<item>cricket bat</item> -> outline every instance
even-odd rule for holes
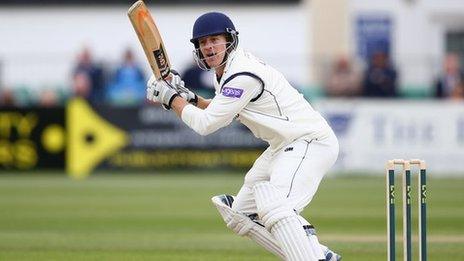
[[[136,33],[144,51],[150,66],[155,76],[158,80],[167,78],[169,75],[171,66],[159,31],[147,7],[143,1],[139,0],[130,7],[128,11],[128,16]]]

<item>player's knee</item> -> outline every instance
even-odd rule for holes
[[[269,182],[262,182],[257,184],[253,188],[253,192],[254,194],[259,216],[265,227],[270,230],[274,224],[281,220],[292,216],[296,216],[296,214],[293,210],[288,204],[285,196],[274,186]]]

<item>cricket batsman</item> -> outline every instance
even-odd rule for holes
[[[214,79],[215,95],[213,99],[205,99],[187,89],[179,75],[172,73],[169,80],[157,80],[153,76],[147,83],[147,99],[161,103],[165,109],[172,109],[182,120],[188,126],[200,135],[207,135],[229,124],[235,119],[246,125],[255,136],[267,142],[269,146],[255,162],[244,178],[244,183],[236,196],[226,195],[214,196],[212,200],[229,228],[239,235],[248,237],[283,260],[294,261],[333,260],[341,260],[340,256],[319,243],[313,226],[299,214],[311,201],[316,192],[321,180],[337,159],[339,148],[336,136],[326,121],[285,78],[281,73],[238,46],[238,34],[232,21],[224,13],[210,12],[199,17],[194,24],[191,42],[194,46],[194,56],[198,66],[205,70],[212,70],[216,73]]]

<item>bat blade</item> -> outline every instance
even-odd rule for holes
[[[159,31],[147,7],[143,1],[139,0],[130,7],[128,11],[128,16],[141,44],[153,73],[157,79],[164,79],[169,76],[171,66]]]

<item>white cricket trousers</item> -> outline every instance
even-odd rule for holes
[[[257,213],[257,209],[253,193],[253,187],[257,182],[268,181],[278,188],[279,193],[287,199],[286,204],[299,213],[309,204],[315,194],[322,179],[325,174],[333,165],[338,157],[339,147],[338,140],[332,131],[328,137],[321,139],[313,139],[301,138],[285,146],[277,152],[271,153],[270,149],[265,150],[247,173],[244,179],[244,183],[237,195],[233,204],[233,209],[242,213],[247,214]]]

